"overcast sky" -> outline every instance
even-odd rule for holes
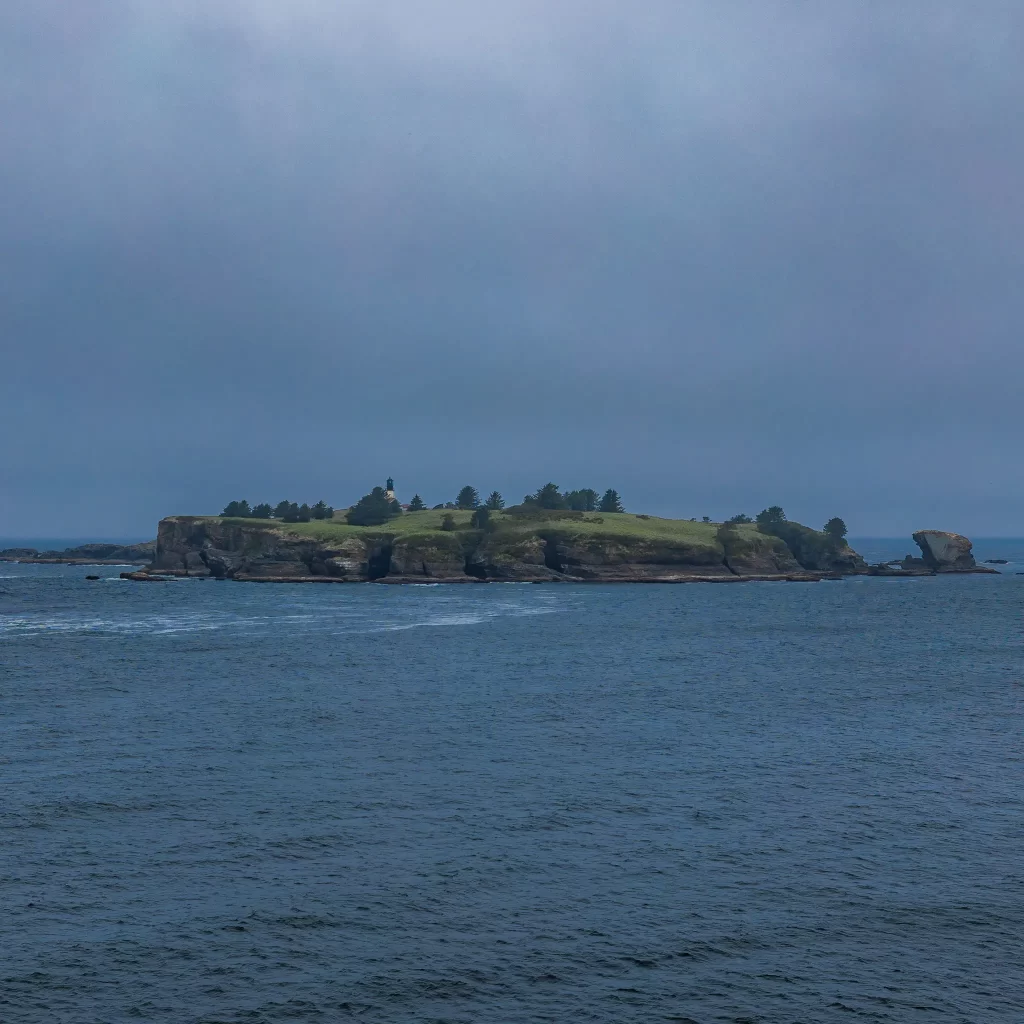
[[[463,482],[516,499],[550,479],[565,487],[618,487],[630,509],[671,516],[724,516],[782,503],[790,517],[816,525],[839,513],[857,535],[903,535],[926,526],[982,535],[1024,535],[1024,202],[1024,6],[1018,1],[703,2],[300,0],[9,0],[0,11],[0,536],[152,536],[163,514],[217,512],[229,499],[350,502],[391,473],[403,499],[450,500]]]

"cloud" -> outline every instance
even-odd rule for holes
[[[621,484],[632,504],[667,514],[715,514],[779,501],[811,521],[839,510],[857,532],[907,532],[924,516],[947,515],[946,527],[1013,533],[1024,502],[1014,438],[1020,438],[1021,203],[1024,16],[1016,4],[875,3],[645,4],[639,14],[613,2],[508,3],[142,2],[103,0],[75,7],[46,0],[0,10],[0,259],[0,330],[6,341],[0,468],[10,483],[0,514],[0,533],[38,533],[38,508],[73,490],[85,524],[110,523],[105,493],[116,495],[120,528],[137,533],[166,511],[207,510],[244,491],[349,501],[389,471],[438,501],[467,478],[517,494],[551,475],[563,483]]]

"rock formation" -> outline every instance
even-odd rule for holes
[[[913,538],[921,550],[922,554],[921,562],[929,569],[938,573],[959,572],[994,571],[979,568],[972,553],[972,542],[964,536],[954,533],[932,530],[924,530],[913,533]]]
[[[92,543],[62,550],[41,551],[31,548],[16,548],[0,550],[0,561],[91,565],[96,564],[143,564],[153,560],[155,553],[156,541],[146,543],[127,545],[112,543]]]

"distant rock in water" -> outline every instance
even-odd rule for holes
[[[995,558],[991,559],[986,559],[984,564],[992,564],[1003,565],[1008,564],[1008,560],[1001,558]]]
[[[0,561],[11,561],[68,564],[142,564],[152,560],[155,554],[156,541],[146,543],[126,545],[114,543],[92,543],[62,550],[41,551],[31,548],[13,548],[0,550]]]
[[[932,530],[924,530],[913,533],[913,538],[922,551],[922,559],[912,559],[909,555],[903,563],[908,567],[919,564],[934,572],[940,573],[961,572],[993,572],[997,571],[979,567],[972,553],[972,543],[968,538],[955,533]]]

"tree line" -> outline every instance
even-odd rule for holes
[[[307,522],[313,520],[330,520],[334,514],[334,509],[321,500],[311,507],[305,503],[299,504],[284,500],[273,506],[264,502],[251,507],[245,499],[229,502],[220,515],[224,517],[249,518],[266,520],[275,519],[285,522]]]
[[[725,521],[725,526],[756,523],[763,532],[775,532],[774,528],[779,527],[789,522],[782,507],[777,505],[764,509],[753,518],[743,513],[736,515]],[[824,525],[821,532],[837,544],[843,541],[847,535],[848,529],[843,519],[839,517],[832,517]],[[704,517],[704,521],[709,521],[708,517]]]
[[[612,513],[625,511],[619,493],[614,489],[608,489],[602,495],[594,489],[584,489],[562,492],[557,484],[549,482],[523,498],[523,506],[546,509]],[[454,500],[434,505],[433,510],[462,510],[475,512],[471,523],[478,528],[486,528],[492,512],[501,511],[507,505],[500,491],[494,490],[482,500],[478,490],[471,485],[466,485],[459,490]],[[346,514],[346,521],[352,525],[381,525],[403,513],[403,508],[396,500],[388,500],[384,487],[375,487],[370,493],[363,496]],[[419,494],[415,494],[407,507],[409,512],[422,511],[428,507]],[[444,517],[441,529],[454,529],[454,518]]]

